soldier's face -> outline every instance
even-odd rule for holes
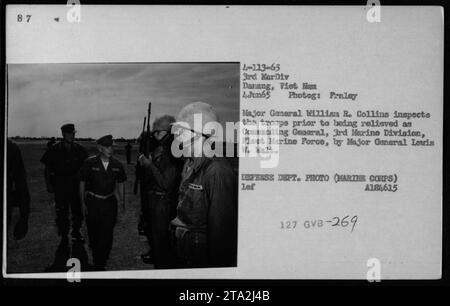
[[[154,132],[154,136],[158,141],[161,140],[166,134],[167,136],[167,131],[165,130],[157,130]]]
[[[103,146],[99,146],[99,149],[100,153],[104,155],[105,157],[110,158],[113,154],[113,147],[111,146],[107,147]]]
[[[65,141],[69,143],[73,142],[75,137],[75,133],[70,133],[64,132],[66,133],[62,133],[62,135]]]

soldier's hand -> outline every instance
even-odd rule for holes
[[[143,153],[142,155],[140,155],[138,160],[141,166],[147,166],[151,164],[152,163],[151,158],[147,158]]]
[[[13,235],[16,240],[20,240],[24,238],[26,236],[28,229],[28,221],[25,219],[24,218],[20,218],[16,224],[15,226]]]

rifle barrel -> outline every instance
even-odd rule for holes
[[[147,122],[147,130],[145,134],[145,155],[148,159],[150,151],[149,153],[150,148],[149,147],[150,129],[150,125],[151,107],[151,103],[150,101],[148,105]]]
[[[150,132],[150,123],[151,107],[151,103],[150,101],[148,105],[148,109],[147,118],[148,118],[147,123],[147,132]]]

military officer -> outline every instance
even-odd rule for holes
[[[61,237],[61,246],[68,243],[68,235],[70,227],[69,208],[72,216],[72,233],[71,231],[72,240],[79,242],[83,242],[84,240],[80,232],[82,221],[82,215],[78,187],[79,186],[78,173],[84,161],[88,156],[86,149],[81,145],[74,141],[76,132],[74,124],[64,124],[61,128],[63,140],[50,147],[41,158],[41,162],[45,165],[45,178],[48,192],[55,194],[56,218],[58,233]]]
[[[170,268],[173,264],[173,257],[170,248],[170,237],[169,226],[170,222],[175,216],[175,211],[177,203],[177,194],[179,185],[181,168],[179,160],[175,159],[171,153],[171,145],[173,137],[170,132],[171,124],[175,122],[175,118],[171,116],[166,115],[158,118],[154,121],[152,134],[157,144],[149,159],[142,154],[139,158],[139,162],[145,169],[150,177],[148,189],[151,206],[149,208],[149,215],[150,219],[148,223],[151,227],[150,243],[152,256],[155,268]]]
[[[86,220],[88,229],[89,241],[93,256],[94,266],[96,270],[104,270],[112,247],[114,227],[117,219],[118,201],[124,205],[124,183],[127,178],[122,163],[113,157],[113,142],[112,135],[107,135],[97,139],[99,153],[95,156],[88,158],[84,163],[80,172],[80,196],[82,200],[82,206],[87,209],[87,213]]]
[[[12,211],[13,207],[19,207],[20,216],[14,228],[13,234],[15,239],[20,240],[26,236],[28,229],[28,219],[30,208],[30,196],[26,178],[26,173],[20,149],[14,142],[9,139],[7,141],[7,226],[9,227],[11,221]]]
[[[223,267],[236,265],[237,241],[237,177],[230,164],[225,158],[215,157],[208,157],[202,154],[200,156],[188,155],[185,160],[180,183],[176,218],[171,221],[172,235],[179,265],[183,267]],[[185,148],[197,146],[203,147],[202,143],[211,136],[192,128],[203,125],[194,124],[194,114],[202,115],[202,124],[217,123],[218,117],[213,107],[203,102],[195,102],[188,105],[181,110],[177,118],[178,122],[173,125],[172,131],[183,144]],[[185,123],[180,125],[179,122]]]

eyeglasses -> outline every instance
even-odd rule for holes
[[[183,125],[178,124],[174,123],[175,124],[171,124],[172,130],[171,128],[172,133],[176,136],[180,136],[182,134],[183,130],[192,132],[193,133],[196,135],[202,136],[206,138],[208,138],[212,135],[207,135],[196,131]]]

